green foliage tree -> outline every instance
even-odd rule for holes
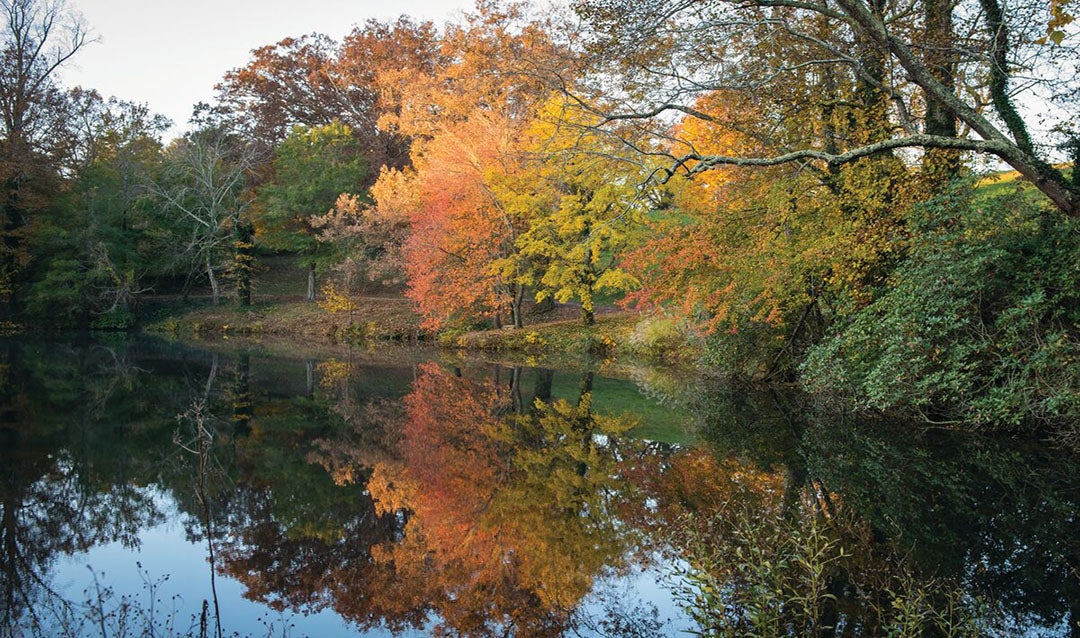
[[[50,210],[61,187],[61,167],[69,152],[70,137],[65,129],[68,101],[56,82],[57,71],[91,41],[87,28],[78,15],[59,2],[36,0],[1,0],[0,5],[0,190],[0,300],[8,319],[18,312],[18,290],[29,261],[25,243],[32,222]]]
[[[362,144],[347,125],[335,121],[329,124],[318,126],[296,126],[277,149],[273,164],[274,179],[259,188],[260,213],[257,230],[261,240],[268,247],[300,254],[307,268],[307,301],[315,301],[315,271],[320,255],[314,218],[326,215],[342,193],[364,194],[370,185],[371,174]]]
[[[72,178],[64,197],[58,201],[53,214],[38,221],[27,243],[28,252],[35,257],[29,268],[30,281],[26,291],[26,313],[37,322],[55,324],[90,324],[105,328],[127,328],[133,321],[133,305],[139,292],[167,270],[168,265],[161,257],[162,231],[149,200],[148,180],[158,171],[162,157],[160,136],[169,124],[165,118],[151,114],[145,106],[112,99],[104,100],[96,92],[74,91],[69,95],[70,103],[76,107],[69,121],[75,130],[71,137],[76,143]]]
[[[1076,419],[1080,414],[1080,372],[1075,364],[1080,352],[1080,296],[1080,274],[1074,256],[1078,248],[1075,222],[1060,215],[1049,215],[1024,195],[1017,194],[981,201],[960,185],[954,191],[919,207],[909,254],[890,277],[887,289],[877,300],[859,311],[811,353],[802,370],[811,389],[824,394],[846,396],[867,409],[911,411],[932,420],[957,419],[974,424],[1015,427],[1033,421],[1063,425],[1062,434],[1076,437]]]

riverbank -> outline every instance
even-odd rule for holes
[[[682,322],[662,317],[649,317],[627,312],[609,312],[598,315],[595,324],[586,325],[579,320],[563,318],[570,313],[550,312],[534,317],[523,329],[451,330],[435,333],[423,329],[410,301],[401,297],[363,297],[354,299],[350,312],[331,312],[315,304],[295,301],[262,302],[246,307],[231,305],[183,307],[175,306],[158,309],[154,318],[144,325],[145,331],[181,339],[204,340],[239,338],[263,338],[286,339],[307,344],[344,344],[361,345],[382,342],[431,343],[443,348],[494,353],[590,355],[604,357],[626,356],[665,363],[686,364],[697,360],[701,353],[700,339]]]
[[[429,340],[432,336],[419,327],[420,319],[407,299],[396,297],[365,297],[354,299],[350,311],[331,312],[313,303],[298,301],[265,301],[245,307],[230,304],[214,305],[197,305],[192,307],[168,306],[155,310],[154,317],[143,326],[145,331],[179,338],[200,340],[235,337],[290,337],[304,342],[327,343],[356,342],[376,340],[415,342]]]

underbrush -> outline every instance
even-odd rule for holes
[[[641,317],[623,314],[599,316],[594,324],[587,325],[579,321],[563,321],[527,326],[522,329],[507,329],[458,332],[446,331],[439,336],[439,343],[444,346],[464,349],[497,352],[586,354],[602,357],[629,356],[675,363],[695,362],[700,356],[699,342],[694,332],[687,326],[677,320],[665,318]]]

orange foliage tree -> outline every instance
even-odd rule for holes
[[[491,436],[499,427],[499,413],[505,410],[505,400],[493,386],[479,386],[431,364],[424,364],[406,403],[407,420],[402,432],[401,465],[378,465],[369,488],[381,512],[411,511],[401,541],[383,546],[373,556],[393,568],[398,586],[405,589],[405,599],[435,607],[445,624],[458,633],[482,635],[490,622],[515,626],[517,633],[529,633],[528,626],[550,625],[549,611],[537,605],[533,593],[519,583],[513,544],[506,541],[501,528],[488,523],[490,506],[507,477],[502,448]]]
[[[463,24],[447,27],[439,57],[445,62],[431,74],[388,71],[379,76],[384,99],[397,106],[380,120],[380,125],[413,137],[412,169],[382,174],[381,181],[402,181],[420,200],[409,202],[411,233],[402,250],[409,281],[409,296],[417,303],[428,328],[470,323],[483,314],[491,316],[497,327],[508,312],[513,326],[521,327],[525,287],[521,281],[527,266],[516,242],[541,203],[532,186],[520,179],[525,151],[521,137],[536,105],[546,94],[542,81],[528,69],[553,65],[566,57],[550,37],[547,22],[528,16],[520,6],[501,7],[485,4]],[[409,195],[401,189],[378,200],[377,207],[399,208]]]
[[[350,127],[365,148],[365,155],[371,167],[402,166],[408,163],[409,139],[392,128],[379,126],[380,117],[396,109],[381,90],[379,78],[382,73],[427,73],[438,64],[439,36],[431,22],[416,22],[404,16],[392,24],[371,20],[357,27],[340,43],[320,33],[285,40],[255,49],[247,65],[227,72],[218,87],[218,101],[223,108],[244,123],[251,136],[272,146],[285,138],[293,126],[319,127],[338,120]]]
[[[896,156],[885,154],[824,171],[809,165],[759,168],[724,166],[697,175],[691,180],[675,177],[670,184],[675,194],[672,214],[654,220],[653,240],[628,259],[628,269],[642,280],[642,288],[630,300],[646,306],[675,306],[711,331],[718,361],[747,373],[770,376],[785,371],[784,362],[799,358],[799,350],[820,339],[833,316],[867,304],[905,245],[904,215],[919,191],[914,174]],[[678,144],[703,156],[746,152],[766,154],[784,146],[786,139],[816,135],[825,142],[863,129],[866,113],[852,119],[835,113],[824,128],[811,122],[820,112],[785,122],[788,129],[759,133],[749,123],[772,107],[765,99],[738,93],[716,92],[700,96],[693,109],[707,117],[685,119],[672,133]]]
[[[416,302],[429,327],[436,328],[452,323],[467,323],[479,314],[491,314],[498,327],[504,312],[510,311],[514,326],[521,327],[524,287],[517,281],[524,267],[515,242],[534,210],[530,200],[508,197],[506,190],[496,191],[495,184],[505,185],[507,176],[520,167],[515,123],[504,115],[493,113],[478,113],[467,121],[448,125],[424,146],[423,154],[416,157],[412,182],[422,201],[411,217],[411,233],[404,247],[405,264],[409,277],[408,295]]]

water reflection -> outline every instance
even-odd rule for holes
[[[550,375],[539,374],[540,398],[531,403],[524,401],[520,369],[507,371],[508,385],[500,384],[501,371],[488,384],[467,380],[434,364],[424,364],[407,398],[399,459],[377,464],[369,487],[382,513],[408,516],[402,538],[379,546],[379,560],[393,569],[396,587],[404,586],[413,601],[434,610],[448,629],[467,634],[558,635],[570,627],[574,611],[602,569],[622,569],[630,531],[618,528],[612,510],[613,496],[621,491],[615,466],[621,435],[633,425],[622,418],[597,416],[590,409],[591,394],[585,385],[575,401],[543,402],[550,394]]]
[[[1078,497],[1075,461],[1041,445],[885,423],[854,423],[813,415],[791,397],[689,387],[655,372],[634,371],[635,384],[612,381],[593,370],[567,372],[487,365],[401,364],[354,354],[336,359],[274,359],[250,352],[214,354],[139,342],[107,348],[8,344],[0,371],[3,634],[53,635],[75,607],[54,587],[54,565],[64,556],[113,542],[136,548],[143,533],[174,514],[185,542],[198,544],[209,560],[202,599],[179,612],[198,633],[261,633],[236,624],[238,604],[214,593],[223,580],[242,584],[245,598],[274,609],[305,613],[330,609],[346,622],[342,633],[380,629],[468,635],[658,635],[676,633],[684,621],[666,622],[662,601],[624,590],[641,569],[660,569],[702,634],[715,635],[1011,635],[1036,625],[1052,636],[1078,632]],[[699,414],[704,440],[689,446],[639,438],[689,418],[688,404]],[[177,505],[175,514],[162,505],[161,493]]]
[[[901,635],[916,635],[928,626],[945,635],[1080,635],[1080,527],[1080,494],[1075,457],[1037,442],[926,428],[885,421],[855,423],[833,415],[816,415],[784,396],[723,393],[710,397],[714,405],[706,435],[717,454],[741,460],[744,475],[770,478],[775,484],[767,498],[773,506],[755,506],[755,511],[766,513],[766,534],[775,539],[824,533],[833,550],[816,561],[836,563],[825,568],[828,595],[817,588],[799,590],[838,608],[836,617],[805,621],[833,627],[900,631]],[[804,566],[816,563],[799,552],[784,556]],[[746,400],[758,402],[747,410]]]
[[[141,436],[142,426],[155,420],[145,400],[153,400],[154,391],[141,386],[136,369],[107,349],[32,349],[25,354],[9,343],[4,349],[0,371],[0,543],[0,628],[43,623],[42,610],[60,605],[47,577],[56,558],[108,542],[119,542],[128,547],[138,546],[140,530],[161,520],[162,515],[146,486],[155,463],[154,452],[138,457],[115,454],[122,441]],[[123,403],[124,420],[109,428],[92,427],[101,417]],[[142,395],[144,401],[123,401],[133,395]]]

